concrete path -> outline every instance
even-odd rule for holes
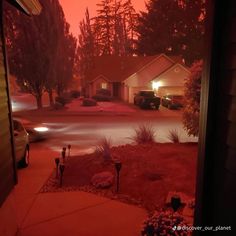
[[[67,192],[45,193],[39,193],[40,189],[51,173],[54,166],[54,158],[58,156],[58,153],[54,153],[49,150],[43,150],[35,149],[32,144],[31,157],[31,162],[29,167],[19,171],[19,182],[12,193],[14,201],[19,229],[18,236],[136,236],[140,235],[140,231],[141,225],[146,216],[146,212],[140,208],[98,196],[93,194],[82,192]]]

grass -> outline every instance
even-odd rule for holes
[[[101,155],[104,159],[106,161],[110,161],[112,159],[111,156],[111,141],[110,137],[109,140],[107,137],[103,137],[99,142],[99,143],[96,147],[95,152],[99,155]]]
[[[130,138],[133,140],[138,144],[154,143],[155,141],[155,131],[153,127],[149,124],[140,124],[139,127],[135,129],[135,134]]]
[[[177,130],[175,128],[174,130],[171,130],[170,129],[169,134],[168,138],[174,143],[180,143],[180,136]]]

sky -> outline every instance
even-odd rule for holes
[[[100,0],[59,0],[60,3],[63,8],[65,16],[67,21],[70,25],[71,32],[73,33],[75,37],[78,37],[79,31],[79,22],[84,18],[86,7],[88,7],[90,15],[90,17],[92,17],[96,15],[96,11],[97,7],[96,4],[100,2]],[[132,2],[134,7],[137,12],[146,10],[145,9],[145,2],[148,0],[133,0]]]

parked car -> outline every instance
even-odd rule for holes
[[[154,91],[152,90],[142,90],[135,94],[134,99],[134,104],[140,107],[141,108],[146,108],[159,109],[160,103],[160,97],[156,96]]]
[[[20,121],[13,119],[14,136],[15,148],[16,160],[19,166],[23,167],[27,167],[29,163],[29,135],[24,127]]]
[[[183,102],[184,98],[183,95],[178,95],[168,94],[170,95],[166,95],[162,97],[161,102],[162,106],[164,106],[170,109],[178,109],[182,107],[183,107]]]
[[[29,135],[29,142],[35,142],[43,140],[47,138],[48,138],[49,134],[49,129],[45,124],[33,122],[26,119],[20,118],[14,118],[14,119],[19,121],[22,124]]]

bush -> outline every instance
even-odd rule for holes
[[[105,171],[106,172],[102,172],[94,175],[91,180],[92,185],[96,187],[97,188],[108,188],[112,186],[114,178],[114,176],[111,172]]]
[[[106,138],[107,137],[103,137],[100,141],[98,145],[96,147],[96,153],[100,155],[100,153],[103,157],[105,161],[110,161],[112,159],[111,154],[111,140]]]
[[[72,90],[71,92],[70,90],[70,94],[71,98],[78,98],[80,95],[80,91],[76,90]]]
[[[58,102],[55,102],[53,106],[54,109],[57,110],[62,109],[64,105]]]
[[[63,96],[59,96],[61,97],[57,97],[55,98],[55,102],[62,104],[64,106],[66,106],[64,105],[70,102],[70,99]]]
[[[186,79],[185,84],[185,89],[184,93],[185,97],[185,104],[183,112],[183,121],[184,127],[190,137],[191,135],[195,136],[198,136],[199,130],[199,125],[200,105],[200,101],[201,81],[201,77],[203,65],[203,61],[201,59],[200,61],[193,63],[193,64],[190,70],[191,73],[189,77]]]
[[[96,106],[97,105],[97,101],[93,99],[89,98],[84,98],[82,104],[84,106]]]
[[[97,101],[111,101],[111,97],[106,95],[98,94],[97,95],[93,95],[95,96],[91,97]]]
[[[174,130],[171,130],[170,129],[169,134],[168,138],[174,143],[180,143],[180,136],[177,130],[175,128]]]
[[[131,139],[135,141],[138,144],[150,143],[154,143],[155,141],[155,131],[151,125],[147,124],[142,124],[144,125],[140,125],[136,130],[135,128],[135,133],[133,137]]]
[[[96,91],[96,95],[98,95],[109,96],[107,97],[111,96],[111,91],[107,89],[99,89]]]
[[[185,221],[183,216],[177,212],[175,213],[174,213],[170,211],[160,211],[162,212],[157,212],[146,220],[144,222],[143,227],[141,231],[141,235],[143,236],[147,236],[168,235],[180,235],[187,236],[192,234],[192,232],[191,231],[186,229],[188,227],[190,227],[186,221]],[[181,226],[186,226],[184,230]]]

